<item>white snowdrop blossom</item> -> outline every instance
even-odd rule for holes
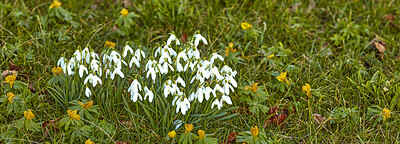
[[[90,97],[91,93],[90,89],[87,87],[86,86],[85,95],[88,97]]]
[[[207,105],[220,109],[226,104],[231,105],[232,101],[229,95],[233,92],[238,85],[235,79],[237,72],[224,63],[224,57],[215,52],[207,56],[202,56],[199,50],[203,45],[200,44],[208,45],[207,39],[197,32],[196,32],[191,40],[181,44],[178,38],[175,34],[170,34],[166,42],[158,45],[154,48],[139,48],[132,45],[125,45],[122,49],[122,54],[116,49],[111,48],[101,53],[101,56],[88,47],[76,50],[70,59],[63,56],[57,61],[57,65],[62,68],[68,77],[83,79],[85,95],[89,97],[94,92],[103,93],[104,91],[98,89],[111,85],[119,87],[130,96],[130,99],[134,102],[146,100],[152,104],[156,100],[161,99],[166,100],[175,108],[175,112],[184,115],[188,114],[192,105],[197,102],[201,105]],[[125,81],[133,81],[130,83],[122,83]],[[145,51],[152,51],[152,53],[145,53]]]

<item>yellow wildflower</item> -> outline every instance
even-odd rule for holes
[[[257,89],[258,91],[258,85],[257,87],[258,83],[254,83],[250,86],[246,86],[245,89],[246,90],[251,90],[251,91],[256,93]]]
[[[58,0],[54,0],[53,3],[52,2],[49,8],[49,9],[56,8],[60,7],[61,6],[61,2],[58,2]]]
[[[120,11],[120,14],[124,16],[125,17],[129,14],[128,10],[124,8]]]
[[[12,93],[8,93],[6,94],[8,98],[8,100],[11,104],[12,102],[13,104],[12,99],[16,96]]]
[[[234,45],[231,41],[228,46],[227,48],[226,46],[224,53],[225,51],[225,56],[229,56],[230,52],[234,53],[238,50],[233,48]]]
[[[110,48],[115,48],[116,45],[117,44],[110,41],[106,41],[106,44],[105,45]]]
[[[272,54],[268,56],[268,59],[272,59],[274,56],[274,54]]]
[[[185,133],[188,133],[192,131],[194,126],[191,124],[185,124]]]
[[[242,23],[241,24],[242,29],[247,30],[253,27],[252,26],[252,25],[246,22]]]
[[[231,41],[228,46],[229,48],[233,48],[234,45]]]
[[[12,88],[14,83],[16,79],[16,75],[14,74],[8,76],[4,79],[6,80],[2,82],[5,83],[9,83],[11,88]]]
[[[93,102],[94,101],[90,100],[88,101],[84,104],[81,102],[79,102],[79,105],[83,106],[81,107],[85,109],[87,108],[91,108],[93,106]]]
[[[391,117],[391,111],[389,109],[385,108],[382,110],[382,115],[384,123],[386,120],[386,119]]]
[[[169,137],[172,138],[176,137],[176,133],[174,129],[172,132],[171,130],[168,134]]]
[[[251,130],[251,134],[253,137],[257,137],[259,133],[258,127],[257,126],[253,127],[252,125]]]
[[[63,70],[61,67],[54,67],[53,66],[52,71],[55,75],[62,74]]]
[[[29,111],[24,111],[24,117],[28,120],[30,120],[34,118],[36,116],[30,111],[32,110],[27,110]]]
[[[72,111],[71,109],[67,111],[68,114],[70,118],[78,120],[80,120],[80,115],[77,114],[77,110]]]
[[[289,79],[288,81],[286,77],[287,75],[287,71],[282,73],[277,77],[278,80],[282,82],[287,82],[285,83],[290,84]]]
[[[302,90],[304,93],[305,91],[308,97],[312,97],[311,92],[311,88],[309,84],[307,82],[304,87],[303,85],[302,88]]]
[[[204,139],[205,135],[205,132],[203,130],[199,130],[198,132],[199,136],[200,139]]]
[[[85,141],[85,144],[96,144],[93,142],[89,139]]]

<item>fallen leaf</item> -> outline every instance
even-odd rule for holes
[[[284,122],[287,117],[288,113],[288,110],[286,109],[280,109],[278,113],[278,107],[274,106],[275,107],[271,107],[268,112],[268,116],[270,116],[267,120],[264,125],[264,129],[265,128],[269,125],[273,124],[274,125],[280,126],[284,126]]]
[[[123,3],[124,7],[128,8],[129,7],[131,6],[131,1],[129,0],[123,0]]]
[[[385,44],[386,46],[386,44],[381,41],[377,39],[373,42],[375,47],[377,48],[381,55],[381,58],[384,58],[384,53],[386,50]]]
[[[389,22],[389,24],[390,26],[395,28],[399,28],[399,26],[398,26],[392,22],[395,21],[396,18],[395,15],[391,14],[387,14],[385,15],[380,18],[381,22],[385,22],[383,23],[388,22]]]
[[[319,125],[323,124],[326,119],[327,118],[323,117],[319,114],[314,114],[312,115],[316,123],[321,124]]]
[[[12,70],[6,70],[2,72],[2,77],[5,77],[9,75],[15,74],[17,76],[18,75],[18,71]]]
[[[182,43],[186,43],[187,41],[188,35],[185,34],[187,33],[182,33],[184,34],[180,37],[182,42]]]
[[[222,144],[231,144],[235,143],[237,139],[236,140],[236,135],[238,135],[238,133],[236,132],[233,132],[229,133],[228,137],[224,140],[219,143]]]
[[[11,70],[20,71],[22,68],[18,66],[13,64],[12,62],[9,62],[9,69]]]

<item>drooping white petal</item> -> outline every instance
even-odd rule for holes
[[[86,86],[85,94],[88,98],[91,94],[91,92],[89,88],[87,87]]]
[[[193,37],[195,37],[195,47],[196,47],[199,45],[199,41],[202,40],[204,44],[206,44],[207,46],[208,43],[206,39],[201,35],[200,34],[197,34]]]
[[[122,58],[123,56],[125,58],[127,55],[129,51],[132,55],[133,52],[133,49],[128,45],[126,45],[123,49]]]
[[[186,87],[185,81],[179,76],[176,81],[178,83],[179,83],[184,87]]]
[[[138,59],[135,58],[137,57],[132,57],[129,63],[129,65],[130,69],[133,65],[134,63],[139,69],[140,67],[140,61],[139,63]]]
[[[79,75],[81,79],[82,77],[85,71],[87,74],[88,72],[87,68],[83,65],[80,65],[79,68]]]

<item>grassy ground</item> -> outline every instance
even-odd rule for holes
[[[35,111],[35,123],[52,123],[66,114],[66,109],[59,105],[55,99],[48,91],[48,82],[53,76],[52,69],[61,55],[70,57],[79,46],[84,47],[88,45],[97,52],[104,50],[105,41],[115,42],[120,51],[127,41],[150,50],[167,39],[173,30],[177,36],[191,35],[198,30],[208,40],[209,45],[199,48],[202,55],[210,55],[214,50],[223,56],[225,48],[231,41],[237,50],[232,56],[226,58],[226,63],[239,72],[236,77],[239,87],[231,96],[233,104],[224,108],[239,107],[225,114],[238,114],[231,118],[218,121],[214,119],[194,123],[195,131],[202,129],[221,141],[231,132],[249,131],[251,126],[257,125],[267,136],[268,142],[291,143],[398,143],[400,139],[398,113],[400,106],[399,64],[400,33],[398,17],[400,2],[395,0],[377,1],[364,1],[360,0],[344,1],[316,1],[274,0],[270,1],[226,0],[165,1],[161,0],[141,1],[130,0],[122,1],[100,1],[61,0],[61,6],[70,15],[51,16],[49,8],[52,1],[37,0],[39,1],[7,0],[0,3],[1,71],[10,70],[18,70],[17,80],[26,83],[28,88],[14,91],[22,94],[21,98],[22,104],[17,111],[8,112],[2,104],[0,122],[0,142],[5,143],[23,142],[27,143],[36,142],[67,143],[71,139],[82,142],[88,138],[100,143],[112,143],[111,138],[116,141],[126,141],[132,143],[168,143],[165,130],[145,122],[148,118],[142,111],[134,114],[145,116],[141,119],[129,114],[123,104],[108,107],[100,105],[99,114],[93,121],[85,121],[92,133],[80,133],[82,140],[63,130],[44,126],[38,131],[30,131],[18,127],[15,121],[22,118],[24,110],[31,109]],[[133,25],[124,32],[115,22],[120,16],[120,12],[123,7],[140,16],[133,18]],[[278,107],[278,113],[288,110],[281,126],[269,124],[263,129],[264,124],[272,115],[267,113],[274,106]],[[245,87],[258,82],[259,89],[266,93],[259,99],[245,92]],[[280,72],[288,71],[287,76],[291,84],[284,84],[276,79]],[[312,97],[308,97],[301,89],[305,83],[310,84]],[[381,110],[385,107],[391,111],[391,117],[383,121]],[[246,31],[239,26],[244,22],[252,23],[252,28]],[[6,95],[8,85],[2,83],[2,95]],[[312,114],[319,114],[327,119],[319,121]],[[182,133],[183,127],[176,132]],[[272,53],[276,56],[268,58]]]

